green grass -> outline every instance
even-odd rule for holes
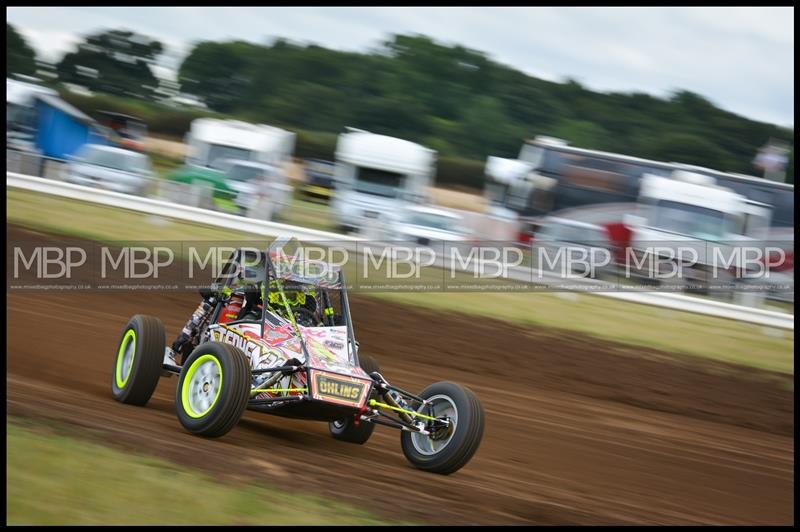
[[[85,441],[23,427],[21,420],[7,420],[7,525],[184,525],[197,524],[220,525],[344,525],[385,524],[382,520],[363,510],[320,497],[284,493],[269,489],[269,479],[259,479],[258,484],[234,485],[224,484],[198,472],[183,470],[171,463],[150,457],[125,453]]]
[[[7,194],[7,223],[13,223],[45,231],[103,241],[138,241],[149,240],[162,241],[201,240],[211,241],[225,239],[264,239],[250,234],[202,225],[194,223],[146,215],[132,211],[13,189],[8,189]]]
[[[791,374],[794,370],[794,331],[776,330],[741,322],[613,300],[590,294],[518,293],[420,293],[374,292],[370,297],[444,311],[491,317],[525,325],[532,324],[580,332],[633,345],[659,348],[667,351],[703,357]],[[68,235],[78,236],[101,241],[173,240],[177,241],[220,240],[265,240],[261,237],[185,222],[156,218],[134,212],[11,189],[7,195],[8,222]]]
[[[335,224],[331,210],[327,205],[303,200],[293,196],[289,205],[281,216],[278,222],[294,225],[325,231],[331,232],[335,231]]]

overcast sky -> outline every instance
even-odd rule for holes
[[[367,51],[394,33],[421,33],[445,43],[456,43],[487,53],[495,60],[541,78],[560,82],[570,76],[591,89],[602,91],[643,91],[662,97],[679,88],[699,93],[723,108],[748,117],[794,128],[794,8],[545,8],[523,7],[497,8],[417,8],[319,7],[297,8],[220,8],[198,7],[150,8],[66,7],[45,8],[7,7],[7,20],[21,31],[41,56],[54,61],[73,49],[82,36],[100,29],[127,28],[161,40],[167,48],[159,73],[163,75],[180,63],[195,41],[239,39],[266,44],[277,36],[343,50]]]

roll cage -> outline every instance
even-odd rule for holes
[[[209,293],[202,295],[220,294],[227,297],[235,290],[242,290],[252,298],[261,301],[261,314],[258,320],[261,335],[268,329],[291,323],[295,335],[299,338],[305,359],[302,363],[307,363],[309,358],[302,332],[297,322],[295,305],[291,304],[287,293],[304,294],[311,292],[313,298],[320,307],[320,321],[323,326],[346,325],[349,363],[358,367],[357,343],[352,322],[349,303],[343,273],[339,267],[318,261],[304,259],[295,253],[287,254],[285,248],[292,240],[278,239],[265,252],[254,248],[238,248],[230,257],[215,280]],[[218,302],[208,321],[209,325],[218,323],[224,300],[218,298]],[[256,321],[251,319],[237,319],[229,324]],[[244,278],[248,282],[236,286]],[[339,302],[338,314],[334,302]]]

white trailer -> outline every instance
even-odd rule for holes
[[[296,139],[295,133],[271,126],[262,124],[253,124],[236,120],[225,120],[202,118],[193,121],[185,139],[187,146],[186,164],[221,169],[225,160],[240,160],[258,163],[270,164],[281,167],[292,157]]]
[[[380,222],[388,222],[405,207],[410,205],[428,203],[435,173],[436,151],[406,140],[377,134],[349,127],[347,132],[340,134],[337,144],[334,175],[337,183],[336,194],[331,203],[338,226],[345,231],[360,230],[367,226],[374,226]]]

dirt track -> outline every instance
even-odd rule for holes
[[[726,365],[688,362],[654,350],[631,356],[632,348],[577,335],[407,309],[360,296],[352,301],[356,332],[363,350],[376,355],[389,379],[414,391],[435,380],[453,380],[470,386],[482,400],[488,416],[484,440],[471,464],[449,478],[425,474],[410,467],[401,454],[398,433],[381,427],[364,447],[331,440],[324,424],[283,419],[248,412],[240,425],[221,440],[207,440],[186,434],[177,421],[173,404],[176,379],[163,379],[147,408],[116,404],[109,395],[113,355],[122,327],[133,313],[155,314],[165,322],[169,341],[197,304],[198,295],[182,293],[8,293],[8,414],[55,420],[84,428],[86,436],[130,450],[166,457],[182,465],[196,467],[229,480],[251,480],[354,502],[378,499],[376,512],[413,522],[534,524],[735,523],[793,524],[793,393],[773,382],[782,377]],[[8,239],[32,237],[11,229]],[[489,364],[489,370],[478,372],[472,368]],[[184,494],[164,494],[178,501]]]

